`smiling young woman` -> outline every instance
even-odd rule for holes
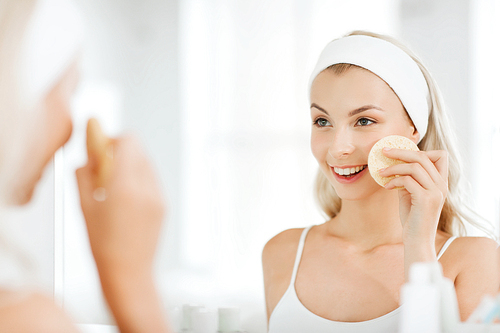
[[[411,52],[389,37],[362,32],[356,32],[328,44],[319,59],[310,81],[311,117],[312,121],[311,150],[319,165],[317,184],[317,198],[328,219],[325,223],[302,229],[291,229],[278,234],[267,243],[263,252],[263,264],[269,332],[396,332],[398,328],[400,290],[406,279],[410,264],[421,261],[439,261],[446,277],[455,282],[462,320],[467,319],[485,293],[495,294],[500,287],[496,256],[497,242],[485,237],[462,237],[464,222],[475,223],[465,214],[459,185],[460,169],[450,130],[436,85],[423,65]],[[367,169],[369,151],[378,140],[389,135],[402,135],[419,145],[420,152],[393,149],[383,152],[386,156],[408,162],[382,170],[381,176],[401,175],[382,187],[373,180]]]

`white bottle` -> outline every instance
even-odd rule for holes
[[[204,308],[204,306],[198,305],[196,305],[184,304],[182,310],[182,332],[189,332],[191,333],[193,329],[193,315],[194,313],[199,311]]]
[[[240,332],[240,308],[236,307],[222,307],[218,309],[219,317],[219,333],[231,333]]]
[[[438,284],[433,281],[433,277],[435,270],[434,263],[418,262],[410,265],[409,278],[409,282],[402,287],[401,294],[402,309],[399,332],[402,333],[441,333],[440,310],[440,292]]]
[[[203,308],[196,311],[192,312],[192,333],[217,333],[218,323],[217,312]]]
[[[434,275],[432,281],[438,284],[440,292],[440,311],[441,329],[443,333],[456,333],[460,322],[460,317],[457,297],[453,282],[449,278],[444,277],[442,267],[439,262],[432,263],[434,271]]]

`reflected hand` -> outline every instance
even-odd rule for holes
[[[170,332],[165,319],[161,301],[155,286],[153,275],[153,261],[165,209],[155,174],[149,161],[135,138],[127,136],[116,139],[111,139],[109,143],[113,149],[113,160],[109,173],[99,180],[99,161],[89,153],[89,163],[76,171],[82,209],[86,222],[91,249],[99,272],[102,289],[120,331],[133,333],[146,332]],[[99,185],[104,187],[106,195],[104,200],[96,200],[94,194]]]
[[[77,170],[76,174],[80,193],[81,206],[86,222],[91,248],[100,273],[113,274],[115,270],[122,273],[141,270],[147,271],[151,269],[165,209],[162,197],[155,174],[150,163],[136,139],[130,136],[110,140],[113,147],[113,163],[111,171],[104,184],[100,184],[96,166],[99,162],[91,154],[87,165]],[[95,201],[94,192],[98,186],[104,186],[107,198],[103,201]]]

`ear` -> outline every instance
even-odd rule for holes
[[[410,138],[415,144],[419,144],[418,143],[420,139],[420,134],[417,129],[416,129],[414,125],[411,127],[413,128],[413,132],[410,136]]]

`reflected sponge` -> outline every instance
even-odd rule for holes
[[[104,134],[100,125],[96,119],[93,118],[88,121],[87,128],[87,145],[88,157],[94,167],[96,178],[95,187],[103,187],[111,172],[112,162],[112,148],[111,139]]]

